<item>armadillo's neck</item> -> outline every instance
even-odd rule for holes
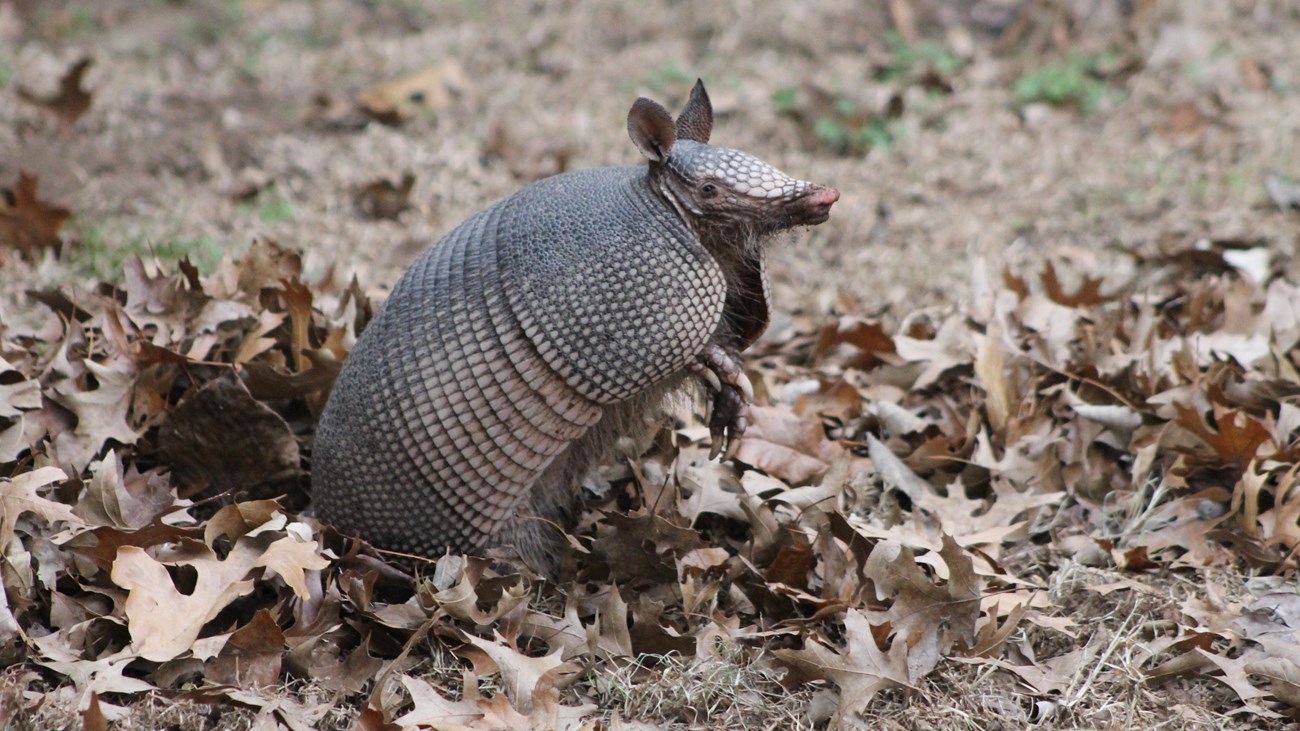
[[[769,294],[766,274],[765,243],[772,236],[739,217],[723,219],[699,215],[677,194],[667,176],[650,171],[634,179],[634,187],[657,208],[683,225],[690,236],[697,242],[723,274],[727,292],[722,321],[715,336],[715,342],[731,349],[742,350],[756,340],[766,328],[769,318]]]
[[[694,235],[709,252],[719,259],[733,259],[739,257],[750,260],[760,258],[763,253],[763,245],[768,236],[764,235],[754,226],[740,217],[724,220],[711,218],[692,208],[688,200],[673,187],[671,174],[657,174],[652,170],[646,173],[646,183],[653,193],[671,208],[678,218]]]
[[[698,215],[688,207],[680,195],[672,187],[668,175],[656,174],[652,168],[646,171],[646,181],[650,189],[675,212],[684,225],[699,237],[699,233],[697,229]]]

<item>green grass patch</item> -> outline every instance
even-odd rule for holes
[[[1106,83],[1099,70],[1104,61],[1103,57],[1079,54],[1071,54],[1064,59],[1023,73],[1013,84],[1012,91],[1020,104],[1045,103],[1057,106],[1073,106],[1085,114],[1094,111],[1106,92]]]
[[[886,32],[885,43],[891,54],[891,62],[877,73],[878,78],[885,81],[909,78],[931,72],[945,78],[951,77],[961,72],[965,64],[960,58],[940,42],[926,39],[910,45],[895,29]]]
[[[120,232],[107,225],[89,224],[73,225],[70,245],[64,248],[63,258],[71,270],[80,276],[100,281],[116,282],[121,280],[123,263],[132,256],[169,262],[187,258],[203,273],[209,273],[215,269],[224,254],[233,252],[239,248],[210,237],[183,237],[155,239]]]
[[[779,112],[811,125],[812,138],[817,146],[838,155],[862,155],[872,149],[888,149],[896,139],[895,124],[888,118],[862,109],[857,102],[846,96],[835,97],[828,103],[820,103],[820,109],[808,109],[802,100],[798,90],[793,87],[784,87],[773,93],[772,102]]]
[[[271,224],[295,221],[296,213],[291,203],[275,187],[270,187],[260,192],[253,200],[243,203],[240,207],[256,216],[262,223]]]
[[[664,93],[675,86],[694,83],[697,78],[675,63],[670,62],[654,68],[643,78],[642,82],[645,87],[657,93]]]

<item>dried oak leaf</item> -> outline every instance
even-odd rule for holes
[[[281,530],[289,523],[281,505],[273,500],[251,500],[237,502],[224,506],[208,519],[203,528],[203,540],[208,546],[215,547],[219,539],[224,538],[232,542],[256,530]]]
[[[333,705],[327,702],[316,702],[300,703],[282,693],[268,693],[260,689],[229,686],[209,686],[177,694],[176,699],[207,705],[235,706],[255,711],[256,715],[251,724],[254,729],[286,728],[290,731],[316,731],[325,716],[333,711]]]
[[[557,650],[549,655],[541,657],[530,657],[505,644],[504,638],[495,633],[495,641],[489,641],[470,635],[466,635],[466,640],[485,655],[500,673],[502,682],[515,710],[523,714],[532,714],[536,692],[563,686],[577,679],[577,673],[582,669],[580,665],[562,661],[562,650]]]
[[[778,662],[790,670],[782,682],[790,685],[823,679],[834,683],[840,688],[838,708],[831,722],[831,728],[845,727],[844,721],[864,710],[876,693],[892,688],[911,687],[907,664],[906,642],[896,641],[887,654],[878,648],[868,619],[857,609],[847,609],[845,619],[845,648],[842,653],[814,639],[809,639],[802,650],[778,649],[773,652]]]
[[[1102,278],[1083,277],[1078,289],[1073,293],[1067,293],[1060,282],[1054,267],[1051,262],[1047,262],[1046,267],[1041,275],[1041,280],[1046,294],[1054,302],[1063,306],[1075,308],[1091,306],[1104,303],[1115,297],[1101,294]]]
[[[411,192],[415,182],[415,176],[407,170],[397,184],[386,178],[376,179],[361,187],[357,192],[354,200],[359,211],[365,216],[372,219],[395,219],[403,212],[409,208]]]
[[[853,317],[841,317],[838,322],[824,326],[819,332],[810,357],[813,363],[819,363],[839,346],[848,345],[857,351],[856,356],[844,360],[841,365],[865,370],[883,362],[897,360],[894,340],[888,335],[880,322]]]
[[[920,507],[937,518],[940,529],[955,536],[958,543],[964,546],[987,545],[996,547],[1006,542],[1024,540],[1027,536],[1027,527],[1039,509],[1059,503],[1065,498],[1065,493],[1042,493],[1032,489],[1018,490],[1007,480],[997,478],[992,481],[992,500],[967,498],[964,487],[959,483],[949,484],[947,497],[931,491],[920,493],[918,502]]]
[[[394,721],[396,726],[403,729],[432,728],[469,728],[472,723],[482,718],[484,714],[475,702],[465,699],[454,701],[444,696],[427,681],[402,674],[400,681],[410,695],[415,708]]]
[[[16,526],[20,515],[27,513],[38,515],[52,525],[58,521],[77,526],[85,526],[84,521],[67,505],[47,499],[38,494],[39,489],[49,484],[67,479],[63,470],[56,467],[44,467],[34,471],[21,474],[14,478],[0,481],[0,550],[6,549],[15,538]]]
[[[323,570],[329,566],[330,560],[322,555],[320,547],[316,541],[296,535],[305,524],[297,523],[290,526],[286,535],[269,545],[257,563],[279,577],[292,589],[298,600],[306,601],[314,595],[320,595],[321,591],[319,575],[315,573]],[[312,581],[312,587],[308,586],[308,581]]]
[[[970,329],[963,316],[952,316],[943,322],[933,338],[922,339],[899,335],[893,337],[898,356],[906,362],[927,362],[926,366],[911,385],[914,390],[924,389],[938,381],[949,371],[972,363],[974,354]]]
[[[1195,408],[1179,403],[1173,403],[1177,414],[1175,422],[1192,433],[1213,450],[1224,462],[1243,467],[1254,459],[1259,448],[1272,439],[1272,435],[1265,425],[1238,410],[1229,410],[1216,413],[1217,431],[1212,431]]]
[[[44,434],[38,418],[42,405],[41,386],[37,378],[27,376],[11,363],[0,357],[0,463],[15,462],[20,454],[30,449]]]
[[[357,94],[356,101],[374,119],[388,125],[399,125],[423,110],[427,112],[439,110],[449,105],[467,85],[462,67],[452,60],[421,69],[388,82],[366,88]]]
[[[737,460],[756,467],[793,485],[805,483],[824,473],[844,451],[843,446],[827,439],[822,425],[819,421],[801,418],[785,408],[755,406],[751,408],[751,423],[740,443]]]
[[[643,510],[636,513],[627,514],[611,513],[604,517],[608,529],[592,543],[593,552],[607,562],[611,577],[619,581],[630,579],[643,579],[653,581],[673,581],[677,575],[675,556],[682,556],[701,545],[700,535],[693,530],[675,525],[661,517]]]
[[[136,530],[144,527],[177,504],[177,497],[167,478],[154,469],[141,474],[135,464],[125,468],[116,450],[110,450],[103,460],[91,465],[92,476],[76,505],[75,512],[91,524],[129,530]]]
[[[20,255],[35,258],[44,249],[54,249],[57,255],[62,242],[58,231],[72,214],[68,209],[41,201],[37,196],[38,178],[21,170],[15,188],[0,188],[0,246],[12,248]]]
[[[166,566],[153,558],[143,549],[132,546],[120,547],[110,577],[116,585],[128,592],[125,607],[132,650],[149,661],[164,662],[188,652],[199,637],[202,627],[235,599],[254,591],[254,582],[246,578],[257,562],[260,551],[249,542],[240,542],[224,561],[209,552],[198,557],[177,562],[192,567],[196,575],[195,588],[188,594],[180,592],[173,583]]]
[[[577,603],[571,600],[566,605],[563,616],[557,617],[535,610],[528,609],[520,625],[520,638],[541,641],[546,645],[549,654],[562,650],[561,658],[568,660],[589,653],[587,629],[580,620]]]
[[[82,723],[83,731],[109,731],[109,722],[100,704],[98,694],[92,690],[89,696],[87,707],[82,711]]]
[[[527,589],[521,584],[514,584],[501,591],[494,602],[487,604],[491,608],[485,609],[480,606],[479,586],[481,577],[480,572],[468,570],[469,563],[461,563],[454,584],[434,594],[432,598],[438,607],[453,617],[482,626],[493,624],[520,605],[527,603],[528,597]]]
[[[309,678],[322,687],[332,691],[349,694],[358,693],[377,676],[385,662],[371,654],[369,640],[349,651],[343,651],[339,646],[339,639],[330,633],[313,633],[298,640],[286,658],[287,668],[290,673],[296,676]]]
[[[868,620],[882,624],[889,623],[895,634],[895,643],[904,643],[908,649],[907,663],[910,679],[915,680],[929,673],[957,641],[968,647],[974,644],[976,622],[980,614],[980,585],[970,558],[949,535],[944,534],[940,555],[948,569],[948,581],[943,587],[930,580],[917,563],[910,548],[887,540],[878,544],[867,559],[864,574],[874,583],[877,599],[893,600],[888,610],[867,613]]]
[[[40,637],[29,638],[39,652],[34,662],[69,679],[72,683],[77,700],[70,705],[82,711],[89,705],[91,692],[101,696],[107,693],[120,694],[146,693],[155,690],[155,686],[141,679],[126,677],[122,674],[131,662],[137,659],[134,653],[124,650],[101,657],[90,659],[83,657],[80,647],[74,647],[64,633],[60,632]],[[111,718],[122,713],[123,709],[101,702],[101,710]]]
[[[57,117],[66,127],[71,127],[91,107],[92,97],[90,92],[82,88],[83,77],[93,64],[93,59],[83,58],[72,65],[60,80],[58,93],[48,97],[40,97],[25,87],[19,86],[16,91],[19,98],[45,110]]]
[[[300,461],[299,447],[289,426],[279,414],[253,398],[233,371],[206,384],[186,397],[168,414],[159,431],[160,460],[171,468],[182,497],[229,492],[242,492],[253,498],[267,498],[288,492],[297,486]]]
[[[232,633],[222,647],[217,657],[206,660],[203,676],[212,683],[247,687],[263,687],[274,686],[279,677],[285,642],[284,633],[268,610],[257,611],[249,623]]]
[[[130,422],[130,409],[135,384],[136,366],[124,358],[114,358],[103,364],[84,357],[79,363],[94,379],[96,386],[93,390],[86,390],[82,384],[88,379],[65,379],[57,382],[46,392],[51,400],[70,411],[75,417],[75,425],[72,429],[51,430],[60,460],[79,469],[84,467],[110,440],[122,445],[133,445],[141,434]]]

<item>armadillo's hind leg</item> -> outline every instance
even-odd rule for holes
[[[530,490],[528,499],[521,503],[512,519],[502,526],[492,538],[489,544],[497,555],[522,561],[538,574],[552,580],[558,579],[567,547],[565,532],[572,528],[577,513],[576,487],[573,476],[573,455],[567,453],[562,455],[545,470]]]
[[[709,424],[712,440],[711,459],[725,452],[725,457],[729,459],[734,457],[739,448],[740,440],[749,425],[749,404],[753,397],[753,387],[743,368],[738,355],[715,344],[708,344],[689,367],[692,372],[703,380],[711,390],[713,398]]]

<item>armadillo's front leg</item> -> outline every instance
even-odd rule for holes
[[[753,397],[753,387],[743,368],[738,356],[714,344],[708,344],[689,367],[691,372],[703,380],[711,389],[713,398],[709,424],[712,441],[710,460],[723,452],[729,460],[737,453],[742,435],[747,428],[749,419],[749,404]]]

